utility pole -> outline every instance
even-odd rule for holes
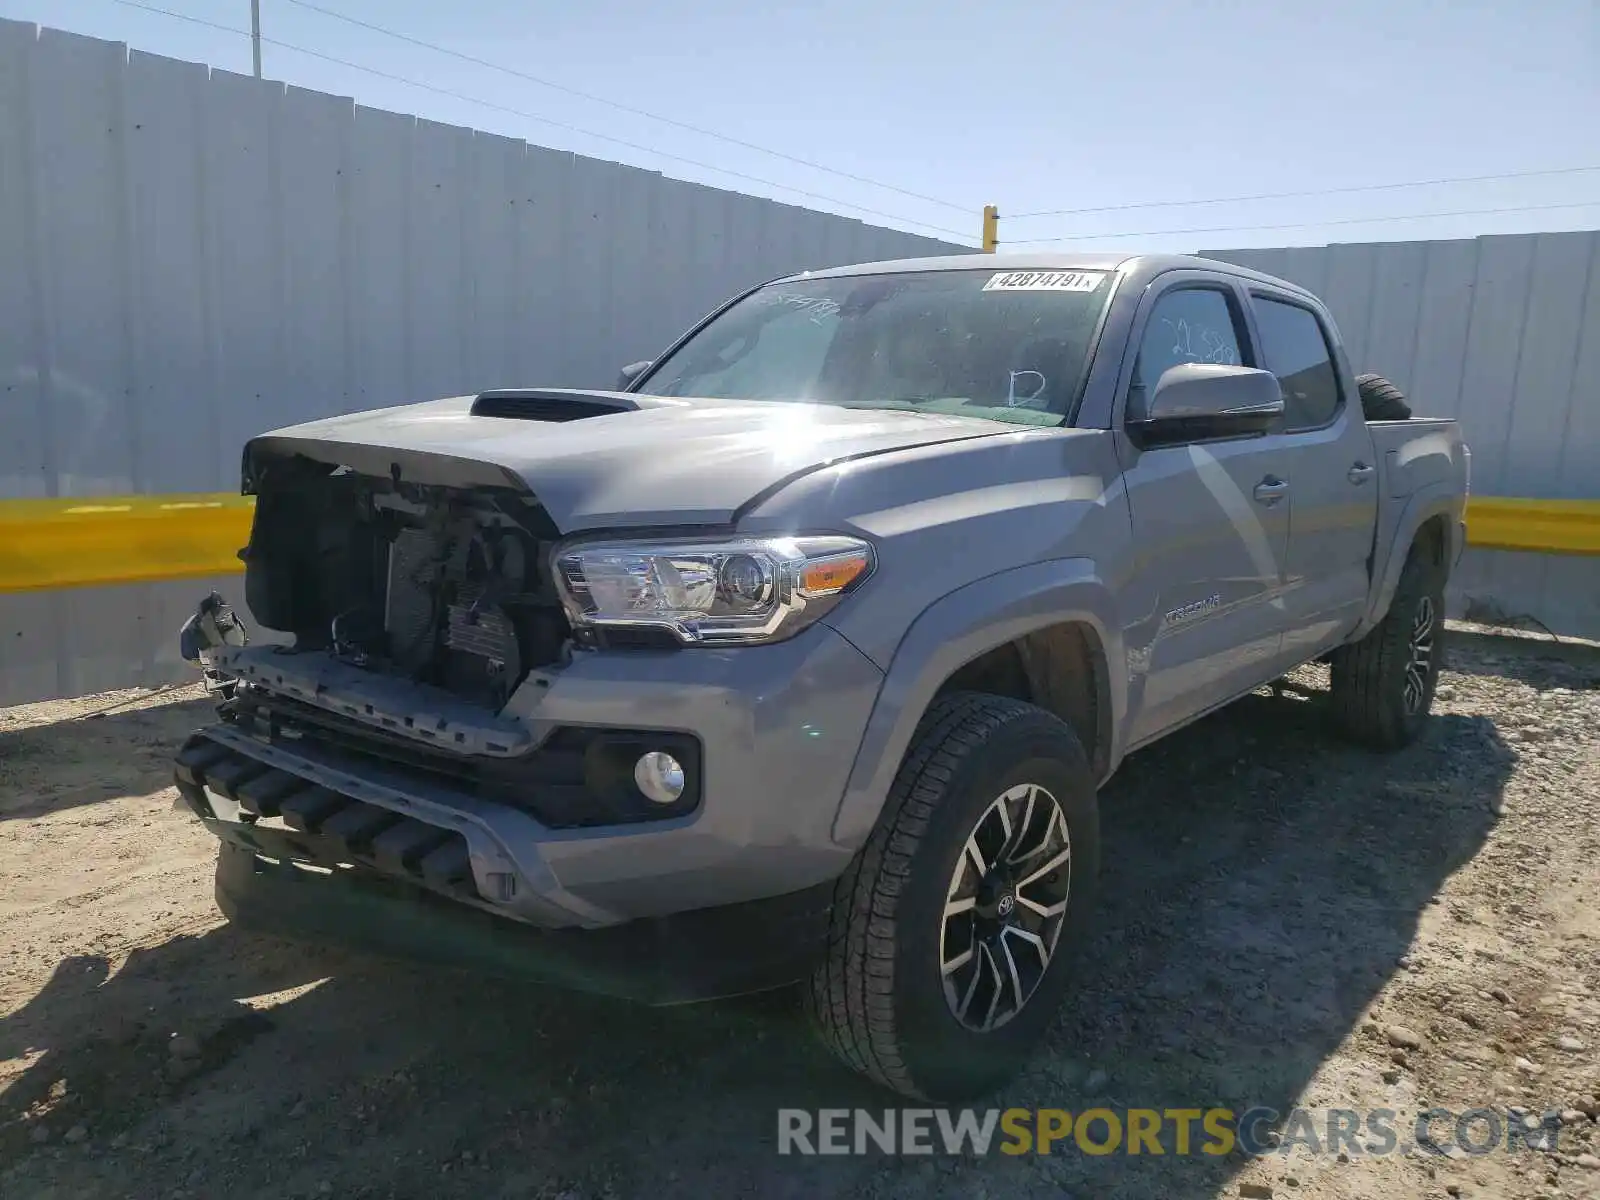
[[[260,0],[251,0],[252,40],[253,70],[255,78],[260,79],[262,75],[261,42],[260,11]]]
[[[982,252],[987,253],[995,253],[998,241],[997,237],[999,216],[997,205],[986,205],[983,211],[982,224]]]

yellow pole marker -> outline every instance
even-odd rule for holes
[[[999,215],[997,205],[986,205],[983,211],[982,226],[982,252],[987,253],[995,253],[998,242],[997,236]]]

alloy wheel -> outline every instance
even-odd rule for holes
[[[1428,680],[1433,663],[1436,620],[1434,603],[1431,597],[1423,596],[1418,602],[1409,638],[1409,650],[1405,673],[1404,690],[1404,703],[1407,714],[1415,714],[1421,711],[1425,702]]]
[[[1008,789],[987,808],[968,837],[951,878],[941,924],[941,972],[947,1005],[958,1022],[974,1032],[988,1032],[1005,1024],[1022,1010],[1046,973],[1057,946],[1071,893],[1071,843],[1064,812],[1054,795],[1041,785],[1026,783]]]

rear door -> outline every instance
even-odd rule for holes
[[[1372,442],[1357,397],[1343,394],[1337,343],[1327,316],[1295,294],[1251,285],[1251,308],[1263,365],[1280,378],[1286,407],[1285,432],[1291,448],[1285,476],[1290,484],[1289,540],[1284,596],[1287,612],[1283,652],[1289,662],[1306,660],[1341,642],[1360,620],[1367,604],[1377,504],[1378,476]]]
[[[1136,692],[1130,746],[1143,742],[1271,677],[1283,634],[1282,591],[1289,533],[1289,451],[1284,437],[1276,433],[1140,449],[1124,425],[1128,392],[1155,384],[1164,370],[1185,361],[1258,366],[1244,311],[1246,296],[1230,282],[1204,272],[1175,272],[1159,277],[1141,301],[1134,323],[1115,419],[1133,532],[1131,567],[1123,588],[1136,622],[1126,632],[1133,667],[1130,690]]]

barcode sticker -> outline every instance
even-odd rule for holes
[[[996,272],[983,286],[983,291],[1043,291],[1094,292],[1105,277],[1106,272],[1082,271],[1048,271],[1036,270]]]

